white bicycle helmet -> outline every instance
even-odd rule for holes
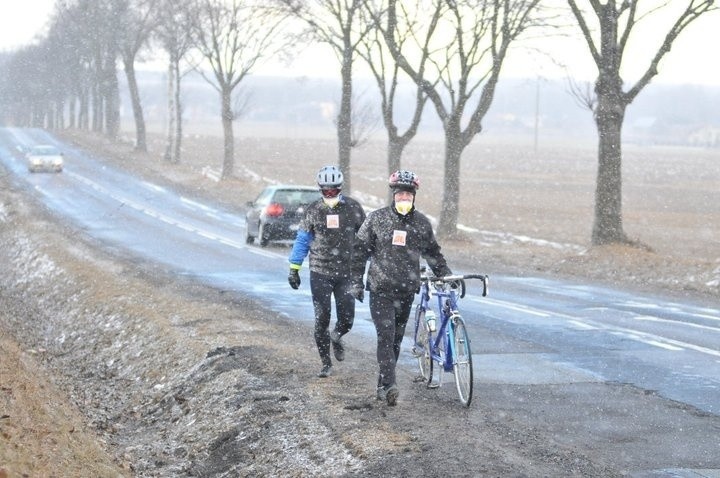
[[[322,189],[328,189],[341,188],[343,183],[343,175],[341,171],[334,166],[325,166],[319,170],[316,177],[318,186]]]

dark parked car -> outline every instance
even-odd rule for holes
[[[304,186],[276,185],[265,188],[254,201],[247,203],[248,209],[246,213],[246,243],[252,244],[257,237],[260,246],[264,247],[271,241],[294,240],[300,222],[308,205],[321,197],[318,187]]]

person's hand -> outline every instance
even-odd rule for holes
[[[364,287],[362,282],[358,281],[353,283],[350,288],[350,293],[354,298],[360,302],[363,302],[364,298]]]
[[[462,287],[462,285],[461,280],[456,280],[448,282],[449,287],[452,289],[461,289]]]
[[[296,269],[291,268],[289,272],[288,279],[288,281],[290,285],[293,289],[298,289],[301,283],[301,280],[299,276],[299,271]]]

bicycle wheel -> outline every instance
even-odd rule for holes
[[[472,397],[473,385],[473,377],[472,356],[470,346],[470,342],[463,319],[459,316],[454,316],[452,323],[454,333],[453,354],[453,366],[456,385],[461,402],[466,406],[470,405]]]
[[[431,383],[433,372],[433,361],[430,352],[430,345],[431,337],[425,317],[425,312],[417,306],[415,315],[416,325],[416,331],[415,344],[412,351],[417,359],[421,375],[427,384]]]

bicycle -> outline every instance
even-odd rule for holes
[[[469,338],[464,321],[458,309],[458,300],[465,297],[465,279],[480,279],[483,283],[482,297],[487,296],[489,280],[487,275],[477,274],[455,275],[436,277],[428,274],[424,269],[421,276],[421,284],[418,303],[416,303],[413,354],[417,359],[421,375],[419,379],[426,382],[428,388],[438,388],[442,386],[443,372],[453,372],[458,394],[462,403],[466,406],[470,405],[472,399],[473,381],[472,357]],[[434,364],[438,364],[440,368],[437,381],[433,381]],[[438,327],[437,317],[440,318]]]

